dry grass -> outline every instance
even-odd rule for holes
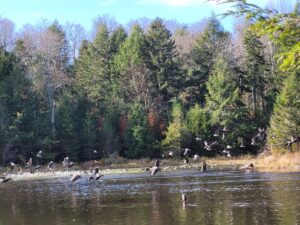
[[[251,163],[253,163],[256,168],[260,171],[285,172],[289,171],[291,172],[296,171],[300,171],[300,152],[296,153],[276,154],[269,155],[249,156],[249,155],[236,158],[222,158],[224,157],[208,159],[208,161],[207,159],[208,164],[227,165],[245,165]]]

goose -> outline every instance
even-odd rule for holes
[[[97,173],[95,176],[95,180],[99,180],[100,178],[104,176],[105,175],[99,174]]]
[[[28,169],[32,167],[32,157],[30,158],[29,159],[26,163],[26,164],[25,168]]]
[[[212,135],[215,137],[219,137],[220,135],[220,133],[218,129],[217,131],[214,131],[216,132]]]
[[[181,195],[182,199],[182,203],[184,207],[185,206],[187,205],[187,197],[185,193],[182,193],[182,197]]]
[[[223,131],[222,135],[222,139],[223,141],[226,137],[225,133]]]
[[[174,157],[174,152],[173,151],[169,151],[168,154],[168,155],[170,158]]]
[[[201,138],[197,137],[195,139],[197,142],[203,140]]]
[[[145,168],[147,169],[145,170],[150,172],[150,176],[154,176],[158,171],[162,171],[161,170],[159,167],[155,166],[151,167],[153,168]]]
[[[251,145],[256,146],[257,144],[257,140],[256,136],[252,138],[251,141]]]
[[[13,163],[15,162],[10,162],[9,165],[11,170],[13,170],[16,166],[17,168],[17,164]]]
[[[230,152],[226,149],[225,149],[221,152],[227,157],[231,157],[231,156]]]
[[[243,166],[240,167],[240,170],[244,170],[253,169],[254,168],[254,164],[252,163],[248,163],[250,164],[247,164]]]
[[[159,167],[160,165],[159,159],[156,159],[155,163],[155,167]]]
[[[201,170],[201,172],[206,172],[207,168],[207,166],[206,162],[203,162]]]
[[[70,181],[74,182],[77,181],[77,180],[82,178],[79,174],[75,174],[71,177]]]
[[[38,151],[38,152],[36,156],[37,158],[41,158],[42,156],[42,150]]]
[[[191,151],[191,149],[187,148],[185,148],[183,154],[184,156],[188,157],[190,155]]]
[[[244,144],[244,139],[242,138],[241,137],[240,148],[245,148],[246,146]]]
[[[204,141],[204,148],[208,150],[209,151],[211,151],[213,147],[217,145],[219,143],[215,141],[210,144],[209,145],[207,141]]]
[[[65,157],[62,163],[63,167],[67,167],[67,170],[77,164],[73,162],[69,162],[69,157]]]
[[[199,155],[197,154],[196,154],[193,156],[193,160],[196,161],[199,159]]]
[[[0,179],[1,180],[3,180],[0,182],[4,183],[12,181],[12,178],[8,177],[7,178],[7,174],[3,174],[2,178],[1,176]]]
[[[4,183],[12,181],[12,178],[6,178],[2,180],[2,183]]]
[[[224,132],[229,132],[230,131],[227,126],[224,126],[223,131]]]
[[[293,147],[292,146],[292,144],[297,143],[299,143],[300,141],[300,137],[294,138],[292,135],[289,141],[288,139],[287,142],[284,144],[289,148]]]
[[[52,161],[50,161],[47,166],[47,169],[51,171],[53,171],[55,166],[55,163]]]

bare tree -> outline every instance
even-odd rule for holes
[[[99,16],[94,19],[93,22],[93,26],[91,35],[93,40],[94,38],[98,32],[100,27],[103,25],[106,25],[108,30],[109,35],[110,34],[120,25],[113,16],[112,18],[111,16],[106,14],[106,15]]]
[[[66,33],[70,48],[70,59],[74,62],[78,55],[79,49],[81,44],[83,40],[87,38],[86,32],[84,28],[79,24],[75,23],[68,23],[65,25],[65,29]]]
[[[55,112],[56,106],[55,101],[57,91],[63,88],[68,81],[68,78],[66,70],[66,66],[68,62],[68,52],[67,43],[64,32],[58,24],[55,23],[50,26],[37,26],[39,27],[26,26],[21,32],[19,36],[19,41],[22,41],[23,45],[23,50],[19,55],[23,63],[27,68],[29,76],[33,81],[36,90],[44,93],[48,101],[50,116],[50,120],[52,125],[53,137],[55,136]]]
[[[0,46],[6,50],[8,51],[12,49],[14,44],[14,38],[15,24],[10,20],[5,18],[1,18],[0,16]]]

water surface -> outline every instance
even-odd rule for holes
[[[201,173],[197,171],[178,171],[174,172],[162,172],[153,178],[146,174],[131,174],[107,175],[100,181],[88,181],[86,177],[74,183],[69,182],[69,177],[52,179],[28,181],[22,181],[0,184],[0,225],[107,225],[154,225],[197,224],[216,225],[237,224],[235,225],[250,224],[274,225],[281,224],[288,225],[300,224],[300,173],[245,173],[234,171]],[[188,200],[188,205],[184,207],[181,202],[181,193],[186,193]]]

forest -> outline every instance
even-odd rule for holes
[[[50,160],[59,161],[68,156],[75,162],[98,159],[115,155],[130,159],[154,158],[171,151],[179,151],[188,147],[193,153],[203,156],[211,157],[219,155],[236,156],[247,154],[258,154],[265,151],[273,154],[300,151],[300,4],[296,4],[290,12],[283,12],[263,9],[244,1],[226,0],[236,3],[236,9],[228,14],[240,16],[232,33],[227,31],[221,26],[220,17],[213,15],[194,26],[175,23],[171,27],[169,22],[159,18],[148,20],[137,20],[127,27],[114,23],[106,16],[96,18],[93,34],[87,37],[82,26],[73,22],[63,26],[57,21],[45,22],[35,26],[28,24],[16,32],[13,21],[0,16],[0,161],[3,165],[11,161],[25,163],[28,158],[36,155],[39,151],[43,152],[43,163]]]

